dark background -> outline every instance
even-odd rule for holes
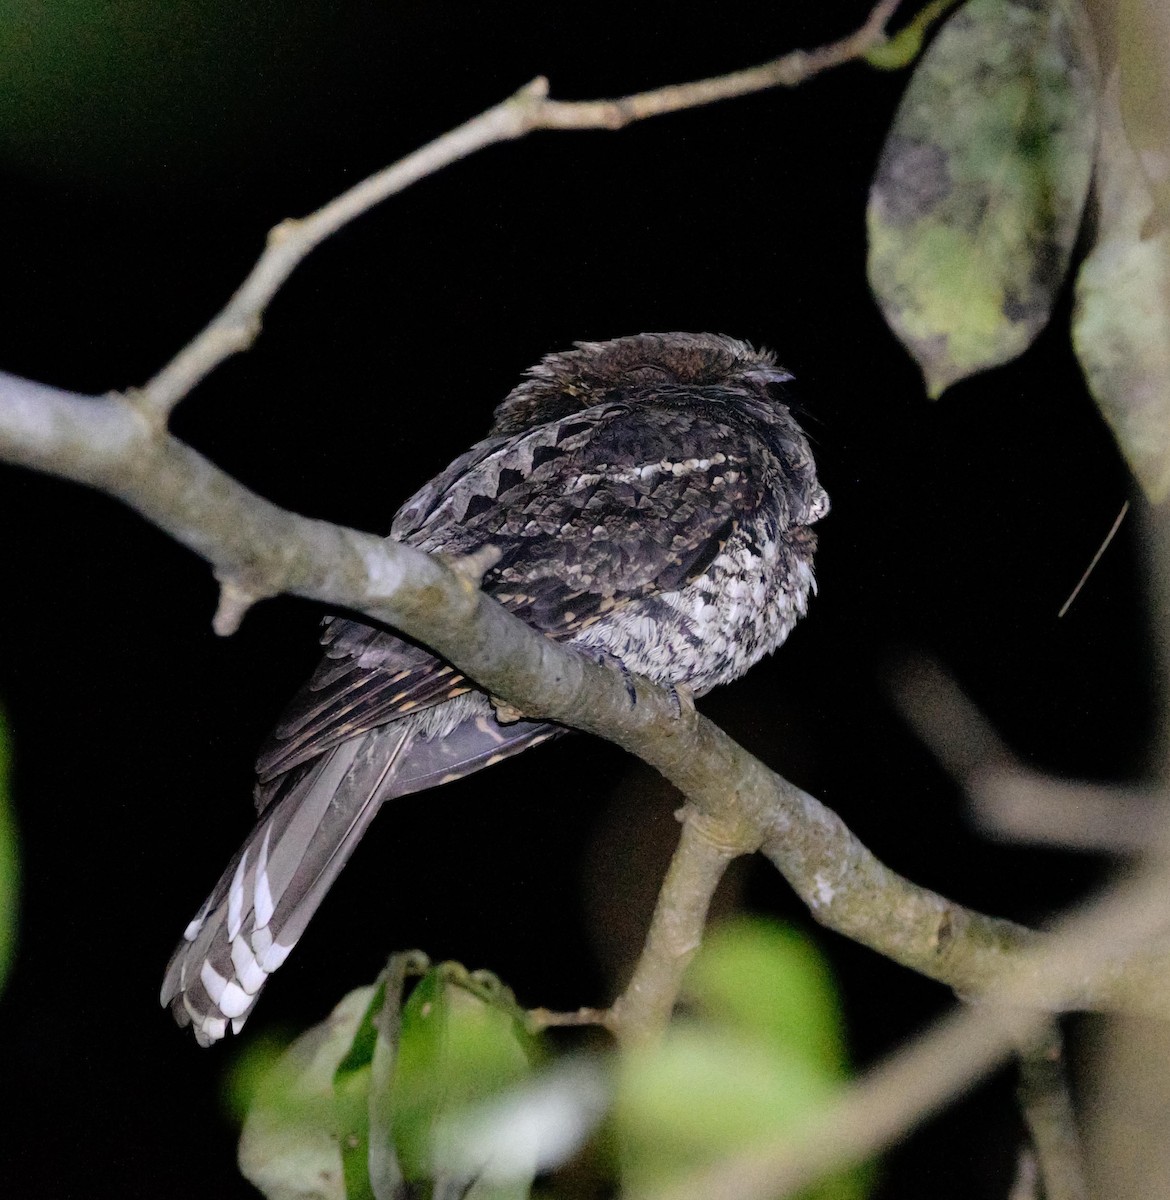
[[[485,431],[492,408],[529,364],[574,340],[670,329],[721,331],[772,347],[793,372],[834,513],[821,525],[820,597],[783,652],[701,706],[743,743],[832,806],[890,866],[967,904],[1037,922],[1098,880],[1102,865],[1084,857],[992,844],[971,830],[961,797],[890,709],[888,666],[905,649],[933,654],[953,671],[1026,762],[1064,775],[1114,779],[1140,774],[1151,715],[1138,557],[1131,520],[1066,618],[1055,615],[1132,488],[1082,384],[1068,345],[1068,302],[1025,358],[927,402],[915,368],[884,327],[864,281],[864,208],[868,182],[906,77],[852,66],[808,84],[606,133],[546,134],[484,152],[395,198],[317,250],[271,307],[257,348],[220,369],[179,409],[175,431],[259,492],[303,512],[381,532],[403,498]],[[614,95],[732,69],[851,30],[866,6],[671,3],[346,5],[143,1],[87,7],[55,2],[11,6],[0,32],[1,369],[89,393],[142,383],[212,315],[250,267],[271,224],[311,208],[544,72],[561,99]],[[211,634],[215,587],[206,566],[114,502],[73,486],[9,468],[1,473],[0,695],[13,729],[25,872],[20,956],[0,1005],[0,1174],[6,1194],[40,1197],[245,1197],[221,1084],[240,1042],[201,1052],[156,1004],[161,972],[175,940],[250,823],[251,757],[285,700],[313,667],[318,608],[289,598],[263,604],[228,641]],[[612,748],[580,736],[384,812],[247,1028],[248,1038],[318,1020],[344,991],[373,978],[389,950],[410,946],[498,971],[526,1003],[568,1007],[610,1000],[631,926],[605,916],[652,892],[673,799],[654,777]],[[1019,1133],[1005,1073],[890,1154],[882,1196],[1005,1196]],[[842,982],[855,1055],[862,1064],[892,1048],[948,1003],[946,991],[828,933],[819,934]],[[738,879],[747,905],[808,923],[783,883],[761,863]]]

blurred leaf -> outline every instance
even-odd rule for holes
[[[267,1078],[279,1059],[289,1048],[292,1039],[269,1033],[234,1041],[234,1054],[223,1079],[222,1098],[224,1109],[231,1120],[242,1127]]]
[[[1088,186],[1095,135],[1094,70],[1090,38],[1077,0],[969,0],[942,28],[913,75],[880,160],[868,207],[870,283],[888,322],[919,363],[932,398],[971,373],[1009,361],[1026,349],[1047,320],[1067,269]]]
[[[932,0],[915,14],[911,21],[886,41],[872,47],[865,55],[865,59],[870,65],[882,70],[898,70],[910,65],[920,54],[926,34],[936,21],[956,4],[957,0]]]
[[[671,1178],[800,1128],[813,1111],[833,1095],[844,1074],[845,1054],[839,1002],[829,970],[812,943],[796,930],[747,919],[711,932],[687,974],[686,995],[698,1011],[698,1018],[674,1023],[661,1044],[622,1055],[615,1118],[625,1186],[633,1191],[652,1190]],[[836,1176],[801,1194],[810,1200],[856,1200],[867,1193],[869,1171],[862,1169]]]
[[[345,1200],[345,1191],[334,1095],[334,1075],[349,1053],[376,989],[366,986],[348,994],[324,1022],[301,1034],[258,1085],[240,1138],[239,1157],[240,1172],[270,1200]]]
[[[404,1007],[392,1088],[392,1124],[394,1141],[404,1176],[411,1181],[440,1180],[453,1174],[468,1183],[465,1163],[437,1155],[439,1126],[463,1110],[529,1075],[536,1046],[521,1024],[519,1011],[509,993],[498,984],[484,986],[489,977],[474,977],[450,962],[433,969],[419,983]],[[525,1197],[535,1170],[522,1179],[499,1190],[482,1190],[469,1194]]]
[[[1098,214],[1096,241],[1078,273],[1073,328],[1074,346],[1088,385],[1135,475],[1151,500],[1157,503],[1170,495],[1170,229],[1159,220],[1146,232],[1155,211],[1155,199],[1137,154],[1129,143],[1119,107],[1117,77],[1112,78],[1103,103],[1096,189]]]
[[[1170,70],[1167,65],[1170,54],[1170,7],[1165,3],[1150,3],[1145,0],[1115,0],[1117,19],[1117,48],[1120,71],[1120,114],[1128,140],[1144,173],[1151,198],[1151,208],[1160,227],[1170,224]]]
[[[848,1071],[840,1007],[835,982],[816,944],[795,927],[759,918],[741,918],[716,928],[708,936],[686,976],[684,995],[706,1018],[719,1026],[762,1038],[781,1051],[804,1054],[813,1067],[824,1071],[829,1078],[843,1078]]]
[[[524,1200],[535,1172],[531,1168],[522,1179],[494,1177],[481,1157],[468,1167],[465,1154],[453,1163],[436,1150],[438,1125],[529,1074],[535,1043],[522,1027],[520,1011],[508,989],[492,976],[447,963],[431,968],[424,956],[413,952],[394,956],[377,985],[352,991],[323,1023],[304,1033],[257,1081],[255,1064],[242,1067],[234,1089],[254,1092],[241,1138],[240,1163],[243,1174],[271,1200],[392,1200],[425,1192],[433,1200],[449,1197],[472,1200]],[[407,1001],[402,1000],[407,976],[426,971]],[[454,1154],[460,1148],[448,1137],[444,1145]]]
[[[650,1191],[674,1177],[704,1167],[732,1153],[775,1140],[786,1131],[797,1132],[810,1113],[833,1096],[834,1082],[801,1052],[783,1052],[745,1034],[683,1022],[672,1027],[662,1044],[652,1050],[637,1050],[624,1057],[619,1082],[616,1118],[625,1186],[632,1192]],[[866,1194],[865,1175],[852,1172],[825,1181],[800,1195],[811,1200],[853,1200]]]
[[[14,812],[10,802],[8,789],[10,756],[10,744],[6,722],[0,713],[0,991],[2,991],[15,954],[19,915],[19,862],[17,832]]]
[[[327,0],[299,0],[297,4],[273,5],[260,0],[127,0],[96,4],[89,0],[0,0],[0,162],[83,176],[89,186],[120,188],[146,181],[155,188],[187,170],[209,168],[234,158],[252,139],[262,137],[301,89],[337,17]]]
[[[612,1086],[604,1060],[599,1056],[569,1058],[486,1101],[474,1104],[439,1121],[437,1136],[441,1159],[464,1173],[476,1168],[483,1171],[484,1182],[529,1181],[535,1173],[561,1166],[581,1148],[603,1120],[610,1106]]]

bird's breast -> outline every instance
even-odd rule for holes
[[[812,565],[813,539],[797,537],[761,538],[758,530],[741,528],[732,536],[702,575],[680,588],[620,604],[573,639],[575,645],[617,657],[632,671],[664,684],[684,684],[697,695],[735,679],[784,641],[800,616],[806,612],[809,594],[815,586]]]

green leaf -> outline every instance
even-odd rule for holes
[[[636,1051],[624,1058],[619,1081],[616,1123],[625,1186],[634,1193],[651,1192],[671,1179],[709,1165],[730,1154],[773,1141],[786,1131],[797,1132],[810,1113],[833,1096],[834,1082],[801,1052],[785,1052],[733,1031],[686,1023],[673,1027],[661,1045],[649,1051]],[[809,1200],[853,1200],[866,1194],[865,1176],[853,1172],[830,1179],[801,1194]]]
[[[387,988],[384,982],[376,986],[353,1034],[349,1047],[333,1074],[333,1090],[336,1123],[347,1200],[376,1200],[369,1173],[370,1121],[369,1098],[371,1084],[372,1064],[377,1038],[376,1020],[387,1002]]]
[[[614,1120],[625,1186],[635,1193],[654,1190],[678,1175],[702,1168],[726,1156],[798,1131],[814,1111],[833,1096],[844,1075],[846,1057],[838,996],[829,970],[813,944],[796,930],[762,921],[741,920],[711,932],[687,974],[685,993],[694,1017],[674,1024],[660,1045],[622,1055]],[[808,1200],[858,1200],[868,1190],[869,1172],[865,1168],[834,1176],[802,1194]]]
[[[1150,500],[1156,503],[1170,495],[1170,233],[1164,221],[1155,219],[1156,198],[1139,157],[1131,147],[1119,108],[1116,78],[1109,86],[1103,106],[1096,190],[1098,215],[1096,240],[1077,277],[1073,329],[1073,345],[1090,390],[1135,475]]]
[[[828,1098],[831,1082],[800,1054],[761,1053],[760,1042],[744,1035],[696,1023],[682,1023],[673,1028],[658,1048],[628,1055],[619,1084],[619,1123],[626,1151],[626,1180],[634,1189],[688,1167],[692,1169],[796,1123],[810,1105]]]
[[[1152,206],[1161,224],[1170,223],[1170,74],[1167,70],[1167,48],[1170,44],[1170,7],[1163,3],[1143,3],[1139,0],[1121,0],[1114,8],[1118,75],[1120,79],[1120,114],[1129,144],[1137,154],[1151,194]]]
[[[2,991],[15,954],[19,914],[19,865],[18,844],[15,815],[10,803],[8,787],[10,755],[10,745],[6,723],[0,714],[0,991]]]
[[[832,975],[815,943],[796,927],[757,918],[742,918],[713,929],[687,973],[683,995],[704,1017],[721,1026],[763,1039],[778,1050],[805,1055],[812,1066],[830,1078],[843,1078],[848,1070],[838,992]]]
[[[1087,191],[1096,132],[1095,77],[1091,41],[1077,0],[969,0],[942,28],[913,75],[881,157],[868,206],[869,280],[887,321],[918,362],[931,397],[974,372],[1007,362],[1024,351],[1047,321],[1068,266]]]
[[[340,1140],[351,1135],[336,1107],[334,1081],[339,1068],[352,1052],[354,1041],[373,1000],[376,988],[366,987],[347,994],[325,1021],[302,1034],[258,1083],[244,1124],[239,1147],[239,1165],[244,1176],[270,1200],[346,1200]]]
[[[235,1040],[230,1062],[222,1080],[221,1100],[225,1113],[234,1124],[242,1127],[255,1103],[263,1094],[270,1076],[281,1057],[290,1047],[291,1039],[272,1032],[265,1032],[255,1037]]]
[[[404,1194],[405,1181],[433,1198],[456,1196],[470,1200],[525,1200],[534,1170],[524,1178],[492,1179],[482,1156],[469,1165],[450,1138],[440,1146],[439,1125],[529,1074],[535,1049],[511,992],[492,976],[447,963],[434,967],[418,951],[393,956],[377,985],[349,993],[325,1022],[304,1033],[257,1082],[254,1063],[238,1070],[232,1091],[252,1093],[240,1145],[240,1170],[271,1200],[390,1200]],[[402,999],[408,977],[423,974],[406,1003]]]
[[[411,1181],[431,1180],[461,1169],[457,1163],[436,1160],[436,1141],[440,1125],[462,1110],[497,1093],[529,1075],[535,1051],[533,1040],[523,1029],[512,995],[497,985],[481,986],[491,977],[473,977],[456,964],[447,963],[433,969],[418,984],[404,1008],[392,1089],[392,1125],[394,1141],[405,1178]],[[518,1194],[527,1195],[527,1183]]]

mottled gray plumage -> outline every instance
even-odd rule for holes
[[[548,355],[498,407],[491,433],[412,497],[393,519],[391,537],[431,552],[463,556],[490,544],[501,554],[482,586],[509,610],[553,638],[620,660],[629,670],[700,694],[739,675],[782,642],[806,607],[816,538],[809,527],[829,509],[805,438],[780,396],[787,375],[771,357],[733,339],[703,334],[646,334]],[[348,620],[332,620],[324,631],[325,658],[264,747],[258,765],[259,823],[185,933],[167,971],[161,999],[204,1045],[241,1026],[266,978],[283,961],[382,802],[464,775],[561,732],[555,726],[533,722],[497,723],[487,697],[448,665],[386,631]]]

